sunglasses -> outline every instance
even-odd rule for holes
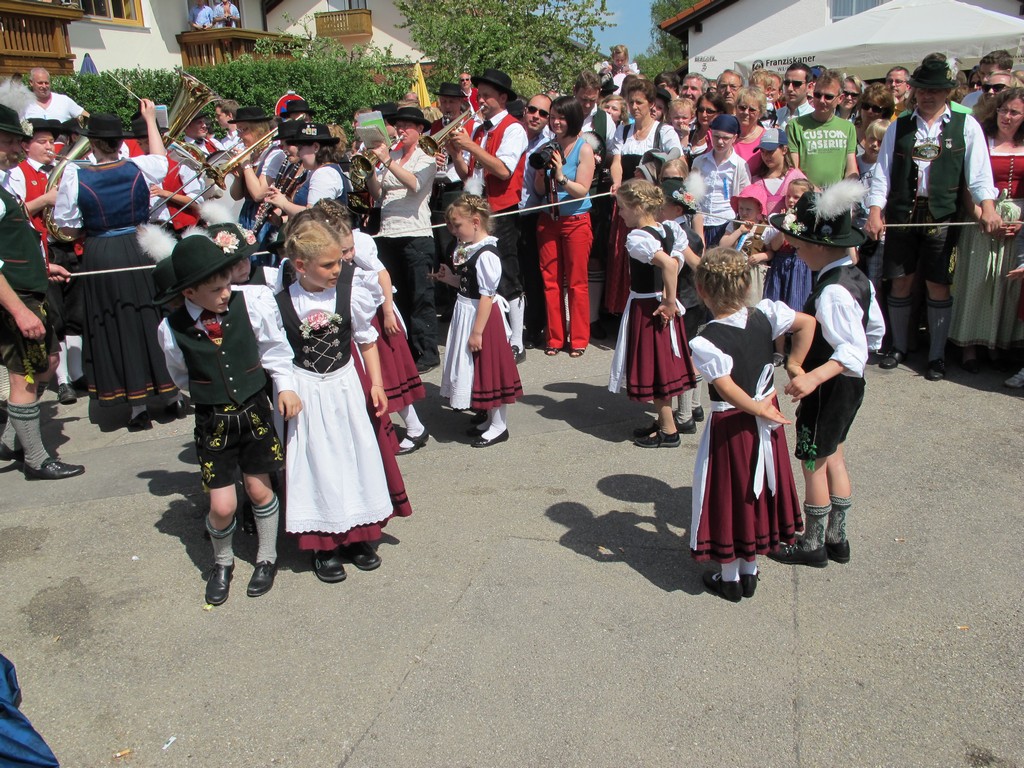
[[[738,105],[735,109],[740,112],[745,112],[756,113],[761,111],[759,107],[743,105]]]
[[[907,80],[887,79],[885,82],[889,85],[904,84],[908,82]]]
[[[814,98],[820,101],[826,101],[826,102],[834,100],[838,94],[831,94],[819,91],[815,91],[813,94]]]
[[[460,82],[471,82],[471,78],[460,78]]]
[[[983,84],[981,87],[983,92],[988,93],[993,92],[997,93],[1002,91],[1008,87],[1006,84]]]
[[[844,97],[855,98],[859,97],[861,94],[856,91],[848,91],[844,90],[842,93]]]
[[[548,118],[549,112],[533,105],[529,105],[527,108],[527,112],[532,115],[535,114],[539,114],[543,118]]]
[[[800,81],[788,79],[784,79],[782,82],[783,86],[801,87],[805,85],[807,81]]]
[[[879,113],[883,113],[885,111],[883,107],[879,105],[871,104],[862,104],[861,107],[862,110],[870,111]]]

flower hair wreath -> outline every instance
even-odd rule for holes
[[[221,231],[214,236],[213,242],[227,254],[234,253],[238,248],[240,244],[240,240],[239,236],[227,231]],[[256,240],[254,233],[250,230],[238,228],[247,245],[251,245],[255,244]]]

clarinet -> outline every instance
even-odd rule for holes
[[[284,195],[289,196],[297,189],[305,175],[305,171],[299,162],[286,162],[280,170],[274,182],[273,186],[277,187]],[[258,233],[275,207],[270,203],[264,200],[259,206],[254,216],[253,232]]]

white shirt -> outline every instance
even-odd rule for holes
[[[476,263],[477,281],[481,296],[488,296],[492,297],[496,295],[502,272],[500,257],[494,251],[489,250],[482,252]],[[466,260],[470,259],[477,251],[485,245],[497,246],[498,240],[493,236],[487,236],[477,243],[466,245]]]
[[[694,158],[692,170],[700,173],[705,182],[706,192],[700,206],[701,210],[706,215],[704,226],[718,226],[735,217],[734,211],[731,205],[731,198],[751,183],[748,165],[739,154],[733,151],[729,158],[719,164],[715,161],[713,150]]]
[[[796,109],[795,115],[791,115],[788,106],[784,106],[776,110],[776,116],[775,123],[778,128],[785,128],[790,120],[795,117],[799,117],[813,112],[813,105],[808,101],[806,101]]]
[[[7,190],[23,201],[27,201],[27,182],[23,170],[18,166],[16,166],[9,171],[9,179],[8,184],[4,185]],[[37,162],[27,157],[27,161],[34,170],[39,171],[43,164]]]
[[[323,166],[313,171],[311,178],[307,201],[307,206],[312,206],[322,199],[334,200],[341,196],[345,189],[344,180],[337,168],[330,166]]]
[[[848,290],[838,285],[829,285],[820,293],[815,309],[815,318],[821,327],[824,339],[835,350],[830,359],[839,362],[844,368],[843,375],[858,378],[863,377],[869,350],[879,350],[885,331],[885,326],[881,311],[875,296],[874,287],[870,286],[870,301],[866,331],[863,322],[863,310]],[[852,258],[844,257],[822,268],[819,273],[818,280],[829,270],[853,264]]]
[[[271,376],[278,391],[294,390],[293,367],[293,353],[281,325],[276,301],[270,289],[265,286],[233,286],[231,290],[243,292],[248,316],[259,349],[261,365]],[[170,375],[180,390],[189,391],[190,378],[183,356],[166,317],[158,326],[158,338]],[[199,319],[203,309],[186,298],[185,306],[197,329],[205,333],[205,329]]]
[[[222,138],[218,140],[220,145],[223,150],[229,151],[241,144],[241,139],[237,129],[229,132]]]
[[[542,196],[536,192],[534,187],[537,171],[529,163],[529,157],[543,144],[552,140],[554,136],[546,125],[533,139],[528,139],[528,144],[525,153],[528,159],[524,167],[524,182],[519,206],[520,210],[531,208],[546,203]]]
[[[499,147],[494,156],[503,163],[510,173],[514,174],[520,159],[525,152],[529,143],[525,128],[517,121],[509,125],[505,130]],[[466,191],[470,193],[485,196],[484,179],[484,167],[478,162],[473,162],[473,173],[466,183]],[[508,111],[503,111],[489,119],[495,128],[508,115]],[[486,132],[479,144],[486,151],[493,129]],[[484,122],[478,120],[475,124],[471,136],[475,134],[477,129]]]
[[[655,131],[651,130],[644,140],[637,140],[634,126],[624,123],[617,128],[611,144],[611,155],[642,155],[647,151],[654,149]],[[661,123],[659,130],[661,141],[660,151],[669,152],[675,149],[677,158],[681,153],[682,149],[678,135],[672,126],[666,123]],[[629,136],[625,137],[626,129],[630,129]]]
[[[968,107],[973,109],[984,94],[983,90],[979,89],[977,91],[973,91],[965,95],[963,99],[960,100],[960,104],[965,107]]]
[[[68,163],[63,174],[54,209],[54,219],[59,227],[81,229],[83,223],[78,204],[79,187],[78,174],[79,167],[74,163]],[[162,183],[168,172],[168,162],[165,155],[143,155],[128,160],[139,168],[149,185]]]
[[[605,142],[605,146],[608,147],[614,138],[617,127],[612,117],[608,114],[606,122],[607,131],[605,135],[601,137]],[[595,104],[594,108],[591,111],[584,119],[581,133],[588,131],[596,133],[593,127],[594,118],[601,107]]]
[[[709,340],[701,335],[689,341],[694,365],[707,381],[712,381],[731,374],[734,364],[734,358],[717,347]],[[771,326],[773,340],[790,330],[795,319],[795,312],[783,302],[764,299],[754,307],[764,315]],[[741,329],[746,328],[750,309],[744,308],[724,318],[712,320],[708,323],[717,323]]]
[[[967,185],[975,204],[980,205],[983,200],[995,200],[998,195],[994,182],[984,133],[978,121],[972,115],[966,115],[964,126],[965,154],[963,172]],[[868,175],[869,189],[865,204],[868,208],[876,206],[884,210],[889,192],[891,171],[896,133],[897,121],[893,121],[887,129],[880,148],[878,160]],[[937,142],[942,129],[951,119],[951,110],[946,106],[943,113],[929,126],[918,114],[916,109],[913,114],[917,127],[916,140],[931,139]],[[930,161],[915,160],[918,170],[917,196],[927,196]]]
[[[50,103],[45,107],[34,101],[26,108],[22,116],[25,119],[42,119],[57,120],[61,122],[77,118],[84,113],[84,109],[69,97],[63,94],[51,92]]]
[[[417,148],[402,168],[416,176],[416,189],[410,190],[388,169],[383,169],[381,180],[382,191],[380,236],[390,237],[395,236],[407,237],[432,236],[429,201],[436,170],[434,158],[427,155]],[[405,150],[399,149],[390,153],[392,163],[397,163]]]
[[[626,248],[630,257],[645,264],[651,264],[657,252],[664,250],[661,241],[652,234],[641,229],[633,229],[627,234],[626,243]],[[679,261],[678,269],[681,269],[684,262],[684,252],[688,244],[688,238],[676,221],[665,221],[654,226],[660,228],[663,233],[672,233],[674,241],[670,257]]]

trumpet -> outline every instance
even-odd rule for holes
[[[227,176],[236,172],[242,164],[254,155],[258,156],[267,149],[277,136],[278,128],[273,127],[253,144],[234,153],[229,152],[217,153],[210,156],[204,164],[204,171],[207,177],[215,184],[223,188],[226,184]]]
[[[463,129],[476,118],[477,114],[471,109],[464,112],[441,129],[438,133],[431,136],[423,136],[420,140],[420,148],[427,154],[434,157],[442,147],[447,144],[449,137],[456,131]]]
[[[365,188],[367,178],[382,166],[381,162],[371,149],[365,149],[354,155],[351,159],[350,175],[354,188],[359,189]],[[389,151],[394,151],[398,146],[400,142],[396,141]]]

